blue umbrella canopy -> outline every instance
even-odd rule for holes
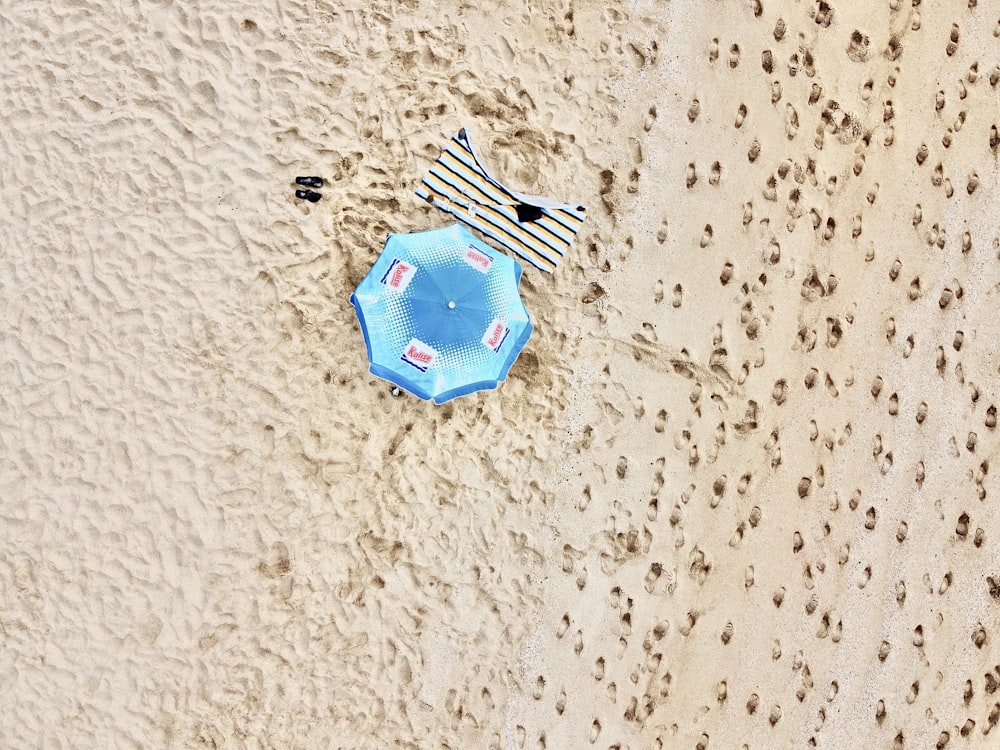
[[[381,256],[351,296],[365,339],[372,374],[389,381],[423,399],[433,399],[437,404],[480,390],[496,388],[505,377],[534,330],[517,288],[523,271],[516,261],[484,244],[459,224],[436,230],[389,236]]]

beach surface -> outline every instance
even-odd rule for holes
[[[255,4],[26,0],[1,5],[0,349],[0,746],[14,748],[488,748],[492,750],[731,748],[987,748],[1000,746],[1000,444],[996,427],[1000,388],[1000,1],[804,0],[713,2],[285,0]],[[440,406],[422,402],[371,376],[350,295],[392,234],[443,227],[450,219],[413,194],[449,137],[464,126],[494,173],[519,190],[588,206],[588,220],[554,275],[526,267],[521,289],[536,331],[502,386]],[[294,199],[295,175],[325,177],[318,204]]]

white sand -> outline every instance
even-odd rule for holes
[[[994,747],[1000,740],[1000,582],[996,410],[1000,397],[1000,232],[996,127],[1000,126],[1000,4],[995,0],[942,3],[753,2],[356,2],[192,3],[22,0],[3,5],[0,266],[0,745],[5,747],[568,748]],[[349,296],[390,233],[446,224],[411,192],[450,134],[466,125],[492,167],[521,190],[589,204],[588,224],[554,277],[527,269],[522,288],[537,331],[502,388],[438,407],[400,396],[370,375]],[[316,206],[292,199],[294,175],[322,174],[329,182]]]

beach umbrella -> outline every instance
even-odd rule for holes
[[[487,246],[459,224],[436,230],[389,236],[382,254],[351,296],[364,336],[372,374],[393,383],[419,397],[439,404],[462,395],[498,387],[534,330],[517,288],[523,271],[515,260]]]

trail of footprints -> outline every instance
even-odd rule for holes
[[[576,696],[604,695],[582,719],[585,745],[610,749],[711,747],[713,720],[746,724],[744,747],[818,746],[833,716],[860,715],[857,732],[884,747],[907,748],[929,733],[939,749],[964,738],[991,736],[1000,720],[1000,656],[995,629],[1000,605],[1000,569],[988,569],[996,523],[989,507],[991,458],[997,450],[996,372],[965,373],[964,355],[982,356],[984,343],[961,311],[976,285],[969,261],[1000,263],[1000,239],[970,227],[955,234],[947,212],[977,213],[981,174],[950,169],[948,154],[978,109],[994,115],[1000,72],[963,45],[963,20],[954,23],[942,44],[941,88],[926,91],[927,120],[937,123],[912,156],[897,154],[899,117],[893,94],[903,74],[905,48],[932,43],[919,1],[888,0],[894,33],[881,50],[863,28],[851,31],[843,55],[870,73],[859,94],[874,118],[847,110],[824,89],[821,65],[793,19],[774,18],[759,1],[750,4],[757,35],[767,39],[758,68],[768,79],[770,112],[733,101],[731,127],[743,140],[746,165],[762,173],[759,191],[746,196],[734,230],[747,240],[717,248],[712,222],[704,222],[694,244],[704,263],[719,263],[716,293],[732,305],[706,345],[707,361],[694,362],[686,350],[669,363],[668,388],[690,383],[688,398],[667,408],[635,402],[632,412],[644,451],[620,456],[606,481],[586,484],[577,512],[588,514],[594,492],[611,497],[642,473],[646,497],[620,496],[606,522],[597,574],[585,554],[566,545],[563,568],[584,603],[599,597],[614,614],[613,637],[592,631],[586,617],[566,610],[552,630],[592,689],[559,674],[537,675],[530,693],[536,702],[550,701],[555,716],[575,715]],[[912,161],[919,183],[911,216],[879,212],[879,181],[867,164],[888,154]],[[868,239],[868,227],[889,220],[900,236],[950,260],[931,276],[900,247]],[[773,326],[775,284],[787,289],[790,278],[798,288],[801,315],[790,339],[778,342]],[[682,190],[695,191],[724,187],[728,166],[718,159],[685,166]],[[710,35],[706,63],[736,72],[749,63],[748,45]],[[853,601],[877,607],[884,593],[895,609],[874,641],[848,612]],[[677,312],[694,290],[656,280],[652,306]],[[789,151],[771,154],[749,123],[780,119]],[[670,696],[707,683],[704,704],[693,717],[676,714]],[[821,35],[838,29],[836,3],[813,2],[809,20]],[[995,159],[1000,143],[997,123],[977,123],[982,159]],[[741,653],[758,660],[761,652],[776,671],[755,681],[738,669]],[[891,315],[861,318],[859,295],[882,294]],[[698,128],[706,109],[706,93],[696,92],[682,111],[690,128]],[[777,632],[755,630],[747,612],[769,612],[789,626]],[[810,402],[842,403],[839,419],[807,418]],[[759,447],[752,465],[740,466],[729,447],[745,440]],[[780,533],[786,540],[780,561],[760,559],[758,549]],[[971,597],[983,616],[966,632],[957,624]],[[829,148],[839,154],[844,170],[820,170],[818,155]],[[983,565],[982,583],[958,572],[957,557]],[[654,252],[676,239],[666,216],[656,231]],[[813,263],[803,263],[802,226],[812,237]],[[607,394],[614,411],[628,414],[627,394]],[[659,110],[651,105],[642,130],[654,132]],[[930,540],[944,554],[928,556],[914,539]],[[854,466],[861,466],[862,487],[844,483]],[[981,665],[960,679],[950,672],[966,662]],[[941,431],[948,431],[946,456],[934,453]],[[839,674],[852,673],[850,695],[842,695]],[[768,361],[764,351],[795,353],[783,361]],[[527,747],[528,728],[517,726],[517,747]],[[846,295],[840,277],[863,276]],[[545,732],[535,732],[536,747],[546,747]],[[803,456],[811,456],[812,469],[802,474]],[[964,642],[949,644],[951,628]],[[930,379],[932,391],[912,387]],[[953,662],[954,650],[972,655]]]

